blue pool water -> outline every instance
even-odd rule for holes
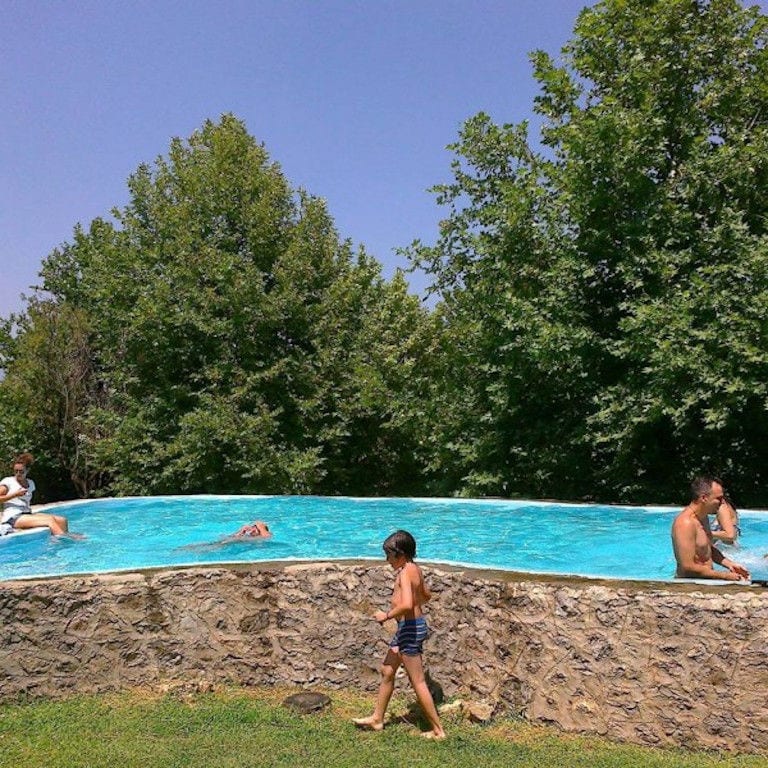
[[[650,580],[672,580],[674,567],[668,531],[677,509],[655,507],[635,508],[592,505],[571,505],[529,501],[294,497],[241,497],[193,496],[95,500],[56,506],[55,512],[68,516],[71,530],[87,536],[78,542],[44,535],[0,541],[0,579],[95,572],[200,563],[351,558],[383,559],[381,547],[383,539],[398,527],[411,531],[418,541],[418,559],[526,572]],[[768,561],[761,556],[768,551],[768,512],[740,511],[743,534],[739,549],[729,548],[729,556],[754,571],[768,571]],[[233,543],[218,547],[197,547],[233,532],[255,518],[267,521],[274,534],[271,540]]]

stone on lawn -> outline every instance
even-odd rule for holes
[[[322,711],[331,704],[331,698],[324,694],[313,692],[300,692],[289,696],[283,701],[283,705],[296,711],[302,714],[309,714]]]

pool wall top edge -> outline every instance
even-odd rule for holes
[[[764,584],[720,580],[671,578],[667,579],[650,579],[553,572],[547,572],[497,567],[491,568],[476,564],[443,560],[419,559],[420,565],[448,572],[460,572],[503,581],[521,580],[526,582],[537,581],[548,583],[607,585],[613,588],[632,587],[639,590],[654,589],[705,587],[721,588],[726,587],[752,590],[764,588]],[[160,565],[80,572],[56,575],[38,574],[11,577],[0,580],[0,582],[43,581],[123,576],[131,574],[148,574],[192,570],[214,570],[219,568],[240,570],[249,569],[271,571],[298,565],[309,566],[327,564],[338,566],[371,565],[386,568],[379,558],[362,557],[352,558],[307,558],[289,557],[271,560],[249,561],[194,562],[168,565]]]

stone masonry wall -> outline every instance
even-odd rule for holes
[[[428,616],[432,632],[425,651],[425,663],[447,696],[461,695],[494,703],[497,712],[515,713],[535,722],[553,722],[565,730],[598,733],[614,739],[653,745],[670,744],[754,752],[768,750],[768,593],[756,588],[601,583],[583,580],[534,579],[514,574],[424,567],[435,595]],[[388,602],[393,578],[389,567],[370,564],[260,564],[6,582],[0,590],[0,698],[47,697],[186,682],[331,688],[350,687],[375,689],[393,621],[381,628],[369,617]]]

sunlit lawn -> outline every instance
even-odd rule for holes
[[[203,768],[253,766],[286,766],[344,768],[436,768],[445,766],[558,768],[614,766],[661,767],[768,766],[767,758],[652,749],[616,744],[598,738],[567,736],[553,729],[533,726],[514,720],[500,720],[489,726],[474,725],[456,715],[445,715],[449,738],[440,744],[419,738],[419,726],[404,719],[412,699],[396,698],[391,708],[395,721],[379,734],[358,732],[350,722],[352,716],[369,713],[373,696],[333,690],[331,707],[321,714],[299,715],[280,705],[288,691],[246,691],[238,689],[206,694],[161,696],[136,692],[117,695],[81,697],[60,702],[35,702],[0,706],[0,765],[16,768],[107,768]]]

